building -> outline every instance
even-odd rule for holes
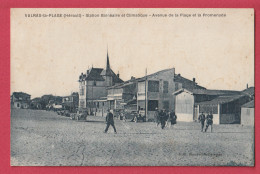
[[[231,95],[229,96],[220,96],[210,101],[208,101],[197,103],[199,109],[199,113],[203,113],[201,112],[207,113],[212,112],[213,116],[213,123],[216,124],[231,124],[235,123],[239,124],[241,121],[241,106],[246,103],[250,100],[249,96],[245,95]]]
[[[11,107],[14,108],[24,109],[28,109],[30,106],[31,95],[28,94],[23,92],[13,92],[12,96],[11,97]]]
[[[247,88],[244,90],[242,92],[247,95],[253,100],[254,100],[255,96],[255,88],[253,87],[248,87],[248,86],[247,84]]]
[[[176,74],[174,75],[175,91],[176,91],[183,88],[186,89],[190,90],[197,89],[207,89],[203,87],[199,85],[198,85],[195,78],[192,79],[194,80],[190,80],[181,76],[180,74]]]
[[[63,108],[68,110],[72,112],[76,112],[77,107],[78,109],[79,98],[79,94],[77,92],[73,92],[71,95],[62,97],[62,102]]]
[[[136,103],[137,87],[137,80],[133,77],[131,77],[131,79],[122,83],[109,87],[108,90],[107,100],[109,108],[112,109],[118,110],[122,109],[135,110],[137,109]]]
[[[33,109],[42,109],[43,107],[42,106],[42,102],[40,97],[39,97],[32,99],[30,104],[30,108]]]
[[[146,120],[150,120],[154,119],[154,113],[157,107],[159,110],[163,109],[170,110],[174,109],[174,101],[172,98],[172,93],[173,93],[175,89],[174,80],[175,69],[173,67],[172,69],[168,69],[164,70],[145,76],[141,78],[137,79],[137,108],[138,110],[142,110],[147,113],[146,116]]]
[[[234,95],[238,95],[242,93],[238,91],[218,90],[209,90],[198,87],[198,89],[195,88],[191,89],[186,89],[182,88],[174,92],[173,94],[175,97],[175,112],[178,117],[178,120],[188,122],[197,121],[199,113],[198,103],[203,102],[207,103],[207,101],[210,101],[220,96]]]
[[[124,81],[120,79],[119,74],[115,74],[111,68],[110,65],[108,52],[107,54],[107,60],[106,67],[105,69],[99,68],[93,68],[93,67],[87,70],[86,74],[82,73],[79,77],[79,109],[87,109],[91,115],[95,113],[93,112],[97,112],[97,108],[100,107],[100,102],[102,107],[106,105],[107,89],[109,87],[123,82]]]
[[[255,106],[254,103],[255,101],[253,100],[241,106],[241,125],[247,125],[254,126],[254,112],[255,108],[254,110]]]

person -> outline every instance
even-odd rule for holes
[[[160,115],[159,113],[161,124],[161,128],[164,129],[166,124],[167,116],[166,111],[164,110],[162,111],[161,109]]]
[[[114,133],[117,133],[114,123],[114,116],[111,112],[109,109],[106,117],[106,127],[104,133],[107,133],[108,129],[110,126],[111,125],[113,127],[114,131]]]
[[[160,123],[159,118],[159,113],[158,108],[155,108],[154,119],[155,124],[156,122],[156,126],[157,128]]]
[[[211,127],[211,133],[213,130],[213,126],[212,128],[213,122],[213,116],[211,112],[209,113],[208,114],[206,118],[207,122],[206,120],[206,124],[205,133],[210,125]]]
[[[198,119],[201,124],[201,132],[203,132],[205,120],[205,116],[203,112],[199,115],[199,118]]]
[[[169,118],[170,118],[171,125],[169,126],[173,125],[172,126],[175,124],[177,124],[177,117],[175,113],[176,112],[171,111],[170,114]]]

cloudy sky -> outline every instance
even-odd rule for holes
[[[115,73],[119,71],[121,79],[128,80],[131,76],[140,77],[145,75],[145,67],[151,73],[167,68],[175,68],[176,72],[189,79],[195,78],[200,85],[210,89],[218,89],[241,90],[245,88],[247,83],[252,87],[254,83],[254,11],[249,9],[152,9],[11,9],[11,92],[18,91],[26,92],[35,97],[46,94],[67,95],[74,91],[78,91],[78,76],[90,67],[104,68],[106,63],[107,46],[109,54],[111,66]],[[149,17],[153,14],[226,14],[227,17]],[[104,17],[86,18],[85,14],[141,14],[148,14],[148,17]],[[73,17],[69,18],[59,17],[25,17],[25,14],[58,14],[84,14],[81,18]]]

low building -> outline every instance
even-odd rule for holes
[[[241,125],[247,125],[254,126],[254,119],[255,101],[253,100],[241,106]]]
[[[137,85],[137,80],[133,77],[129,80],[124,82],[117,85],[112,86],[107,88],[108,90],[108,94],[107,98],[108,104],[110,109],[125,109],[127,103],[131,101],[131,105],[135,97],[135,105],[136,103]]]
[[[249,96],[245,95],[233,95],[229,96],[220,96],[210,101],[208,101],[197,103],[199,112],[200,113],[204,112],[206,114],[210,112],[212,112],[213,116],[213,123],[216,124],[232,124],[237,123],[235,124],[240,124],[241,120],[241,106],[246,103],[250,100]]]
[[[198,84],[196,81],[196,79],[194,78],[191,80],[188,79],[183,77],[183,76],[180,75],[182,74],[176,74],[174,75],[175,91],[176,91],[183,88],[186,89],[190,90],[197,89],[206,89],[206,88],[199,85]]]
[[[62,97],[62,104],[64,108],[65,109],[66,109],[72,112],[76,112],[76,111],[78,107],[79,100],[79,96],[77,92],[73,92],[71,95]]]
[[[12,108],[27,109],[30,107],[31,95],[28,94],[23,92],[13,92],[12,96],[11,97],[11,106]]]
[[[38,97],[33,99],[32,99],[30,104],[30,108],[33,109],[39,109],[39,110],[43,108],[42,106],[42,102],[40,97]]]
[[[182,88],[174,92],[173,94],[175,98],[175,112],[178,117],[178,120],[181,121],[188,122],[197,121],[199,113],[198,103],[210,101],[220,96],[235,95],[241,94],[242,93],[238,91],[218,90],[208,90],[200,88],[196,89],[186,89]]]

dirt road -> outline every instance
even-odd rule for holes
[[[118,133],[114,134],[111,126],[107,134],[103,133],[105,126],[104,117],[88,117],[88,122],[79,122],[71,120],[67,117],[59,116],[55,112],[32,110],[25,110],[13,109],[11,112],[11,165],[42,166],[127,166],[131,165],[136,166],[192,166],[196,165],[200,166],[231,165],[254,165],[253,144],[253,128],[239,125],[214,125],[214,133],[201,133],[199,123],[186,123],[180,122],[173,128],[167,128],[163,130],[155,126],[155,124],[150,122],[142,123],[124,122],[116,119],[115,123]]]

